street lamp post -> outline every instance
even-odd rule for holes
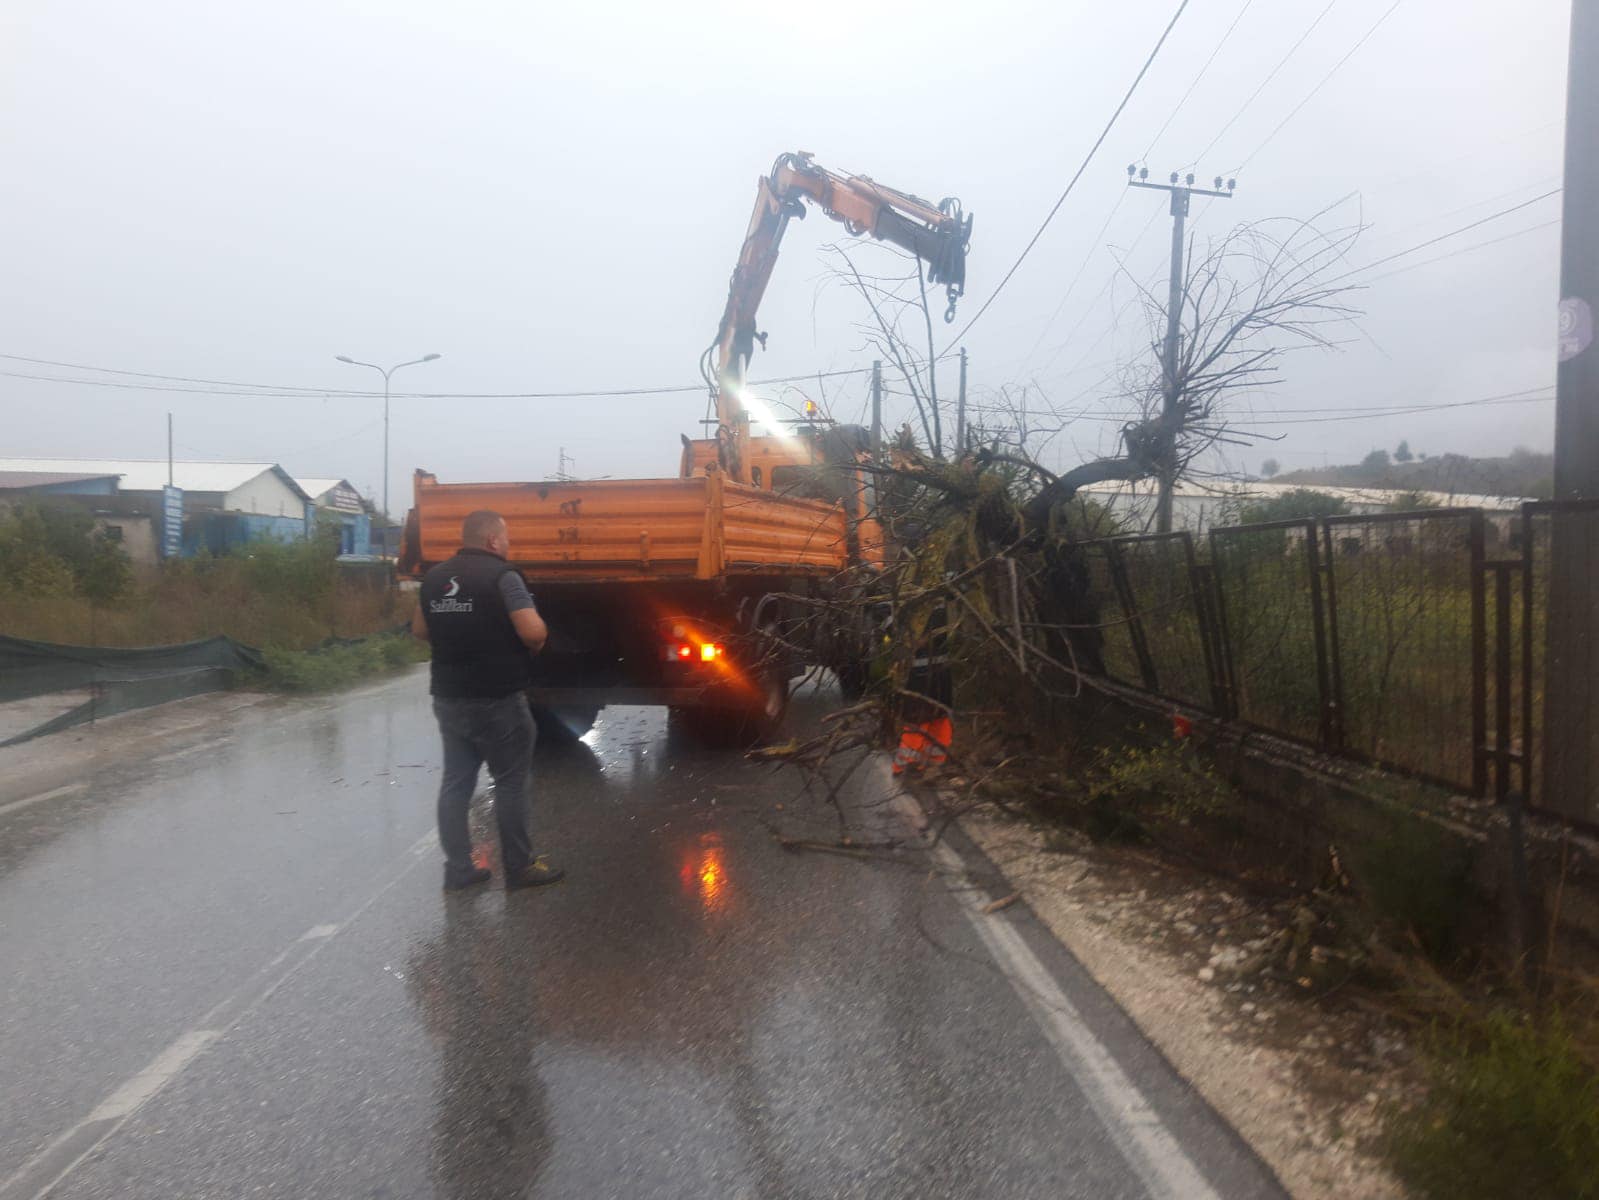
[[[430,353],[418,359],[406,361],[387,368],[371,363],[361,361],[342,355],[336,356],[336,361],[377,370],[384,379],[384,430],[382,467],[383,501],[382,517],[385,522],[389,519],[390,429],[390,377],[396,371],[404,367],[433,361],[442,357],[436,353]],[[386,554],[387,546],[385,534],[383,548]]]

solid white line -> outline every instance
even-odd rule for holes
[[[958,853],[942,840],[930,848],[930,855],[944,872],[952,897],[1033,1017],[1125,1158],[1155,1200],[1221,1200],[1105,1045],[1090,1030],[1057,982],[1021,937],[1007,916],[982,911],[992,900],[982,889],[964,883],[971,871]],[[901,795],[899,807],[911,820],[913,827],[925,827],[925,816],[912,797]]]
[[[335,924],[320,924],[312,927],[301,935],[300,941],[318,940],[330,937],[337,933],[339,926]]]
[[[156,1057],[149,1065],[129,1079],[90,1113],[87,1121],[120,1120],[130,1115],[187,1066],[190,1061],[220,1035],[218,1030],[195,1030],[182,1035]]]
[[[0,806],[0,816],[29,806],[39,802],[85,791],[85,785],[79,784],[69,784],[17,800]]]

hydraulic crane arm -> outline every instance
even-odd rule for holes
[[[732,479],[743,481],[749,418],[741,394],[756,341],[764,345],[766,335],[757,331],[755,322],[789,219],[804,216],[807,199],[855,235],[865,235],[900,246],[927,264],[927,282],[945,285],[949,304],[944,319],[952,321],[956,302],[964,290],[966,253],[972,226],[972,217],[963,215],[959,200],[945,199],[936,206],[863,177],[839,174],[813,164],[808,153],[780,156],[771,173],[759,181],[756,204],[731,283],[714,350],[719,463]]]

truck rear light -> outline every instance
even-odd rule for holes
[[[685,644],[681,644],[676,649],[676,655],[681,660],[688,660],[692,658],[693,652],[692,646]]]
[[[705,643],[700,648],[700,656],[702,661],[709,662],[716,660],[723,654],[723,647],[717,644],[709,643]]]

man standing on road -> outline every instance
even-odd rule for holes
[[[507,524],[499,514],[485,510],[471,513],[462,524],[462,547],[455,556],[427,571],[411,626],[413,635],[432,644],[431,693],[445,752],[438,804],[439,835],[445,858],[444,889],[459,890],[488,881],[492,872],[473,863],[467,812],[481,766],[486,762],[494,781],[494,808],[508,890],[560,881],[565,871],[533,859],[527,825],[535,726],[524,692],[531,685],[531,657],[542,649],[548,632],[521,575],[507,560],[510,550]]]

